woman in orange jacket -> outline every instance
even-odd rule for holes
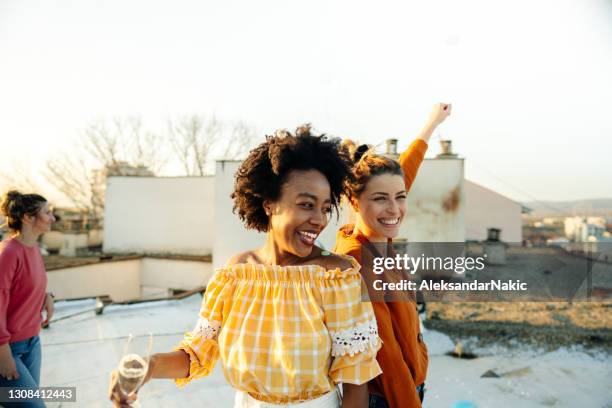
[[[371,243],[390,243],[397,235],[406,210],[406,196],[415,178],[428,146],[428,141],[436,127],[446,119],[451,112],[451,105],[439,103],[433,107],[428,122],[418,137],[399,158],[399,163],[386,157],[373,154],[365,144],[359,147],[346,143],[354,159],[353,179],[348,188],[351,205],[355,213],[355,224],[344,225],[338,233],[334,252],[352,256],[361,262],[362,246],[372,247]],[[421,407],[428,361],[427,350],[421,334],[415,302],[388,302],[372,300],[383,345],[376,357],[384,373],[368,383],[370,397],[369,408],[404,408]]]

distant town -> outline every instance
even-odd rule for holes
[[[588,242],[597,243],[612,243],[612,199],[589,200],[557,202],[525,203],[526,212],[523,216],[523,239],[526,244],[534,246],[549,245],[564,245],[570,243]]]

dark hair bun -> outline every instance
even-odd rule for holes
[[[355,142],[349,139],[345,139],[342,141],[341,148],[351,160],[353,165],[353,166],[357,164],[365,154],[369,152],[372,148],[371,146],[366,144],[362,144],[358,146]]]
[[[0,210],[5,217],[10,218],[11,216],[12,208],[20,206],[21,198],[24,196],[19,191],[15,190],[11,190],[6,193],[4,198],[3,198]]]
[[[47,200],[39,194],[23,194],[16,190],[9,190],[4,196],[0,206],[0,210],[6,218],[6,224],[8,228],[14,231],[20,231],[22,227],[22,218],[26,215],[36,215],[42,206]]]
[[[10,190],[10,191],[6,193],[7,198],[13,200],[14,200],[23,196],[23,194],[16,190]]]
[[[356,149],[352,157],[355,163],[359,161],[363,156],[365,154],[370,150],[370,146],[366,144],[362,144]]]

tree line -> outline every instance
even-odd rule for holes
[[[204,176],[210,172],[212,161],[219,158],[228,159],[239,159],[245,156],[257,139],[255,128],[242,121],[224,121],[213,115],[199,115],[195,114],[167,120],[166,127],[161,131],[153,131],[147,128],[140,117],[133,116],[94,120],[82,129],[70,149],[64,149],[48,159],[44,166],[43,177],[72,206],[93,218],[102,218],[104,211],[104,198],[107,176],[157,176],[162,174],[170,162],[178,169],[178,176]],[[26,169],[18,168],[9,173],[0,173],[1,190],[8,188],[18,188],[29,191],[41,191],[36,182]]]

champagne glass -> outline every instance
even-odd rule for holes
[[[130,397],[134,395],[142,384],[148,371],[148,364],[152,348],[153,338],[151,333],[147,336],[135,337],[130,333],[121,359],[118,368],[118,384],[122,393]],[[141,407],[141,403],[137,400],[131,405],[137,408]]]

